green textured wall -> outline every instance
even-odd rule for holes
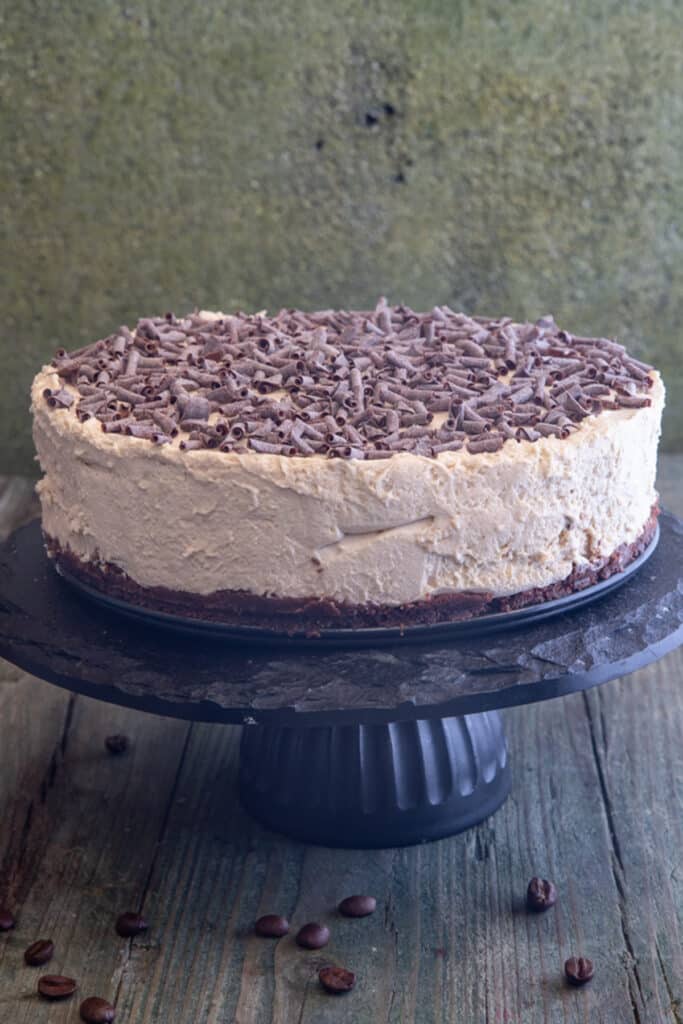
[[[2,402],[0,471],[28,469],[31,456],[26,390],[35,367],[58,345],[77,346],[140,314],[198,306],[249,308],[373,303],[380,292],[422,308],[440,300],[469,311],[532,316],[551,311],[570,329],[615,334],[662,367],[669,387],[666,446],[683,445],[683,374],[678,357],[683,347],[683,5],[676,2],[613,0],[377,0],[284,0],[115,2],[108,0],[7,4],[0,30],[0,101],[3,105],[0,156],[0,346],[10,382]]]

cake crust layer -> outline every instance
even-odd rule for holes
[[[577,566],[562,580],[543,587],[537,587],[506,596],[496,596],[491,592],[464,591],[433,596],[423,600],[394,606],[370,603],[357,605],[316,598],[281,598],[227,590],[201,595],[160,587],[142,587],[115,565],[81,559],[53,538],[45,537],[48,550],[55,562],[76,579],[107,595],[140,607],[185,618],[217,622],[232,626],[259,627],[287,634],[304,632],[311,636],[324,629],[387,627],[403,627],[461,621],[491,614],[511,611],[563,597],[582,590],[623,571],[647,549],[655,534],[659,509],[655,504],[644,527],[634,542],[621,545],[605,557],[589,565]]]

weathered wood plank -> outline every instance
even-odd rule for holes
[[[22,831],[14,831],[5,851],[0,882],[18,910],[19,927],[0,941],[0,974],[3,1001],[12,1007],[11,1024],[34,1022],[38,1011],[32,995],[39,973],[23,966],[21,950],[37,937],[52,937],[57,951],[50,968],[79,978],[82,992],[112,997],[126,967],[130,943],[115,935],[113,924],[118,912],[142,904],[189,728],[185,723],[156,719],[115,708],[102,708],[92,701],[77,698],[73,701],[71,721],[63,727],[56,752],[51,736],[42,748],[35,741],[27,765],[27,776],[38,781],[38,790],[21,792],[20,806],[28,801],[32,810],[25,814]],[[26,702],[35,715],[42,702],[52,700],[52,689],[46,684],[26,678],[18,703]],[[116,759],[103,750],[106,733],[124,731],[133,739],[130,752]],[[40,1005],[41,1021],[69,1020],[64,1008]],[[5,750],[25,746],[25,736],[17,731],[5,736]]]

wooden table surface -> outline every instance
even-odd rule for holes
[[[40,969],[23,966],[22,951],[35,938],[53,938],[57,952],[48,970],[77,977],[81,996],[99,994],[117,1004],[117,1024],[270,1024],[417,1022],[460,1024],[683,1024],[683,656],[680,650],[647,669],[588,693],[511,710],[505,714],[514,773],[513,795],[495,816],[466,834],[420,847],[379,851],[344,851],[305,846],[264,831],[242,812],[235,797],[239,728],[162,719],[72,696],[0,661],[0,898],[17,912],[17,930],[0,935],[0,1024],[63,1024],[78,1020],[78,998],[50,1005],[34,995]],[[255,917],[272,911],[286,914],[295,926],[315,918],[330,923],[333,941],[320,953],[302,951],[290,937],[276,943],[249,934]],[[4,532],[36,513],[30,483],[15,479],[0,481],[0,526]],[[316,970],[322,962],[338,962],[358,972],[357,988],[349,995],[331,998],[319,989]],[[522,907],[527,881],[534,873],[554,880],[561,894],[556,908],[532,917]],[[659,484],[666,506],[683,514],[683,455],[663,458]],[[375,915],[360,921],[339,918],[333,909],[340,898],[353,892],[372,892],[380,903]],[[592,957],[596,976],[586,989],[572,990],[562,982],[562,962],[572,954]],[[150,930],[132,942],[114,933],[113,918],[126,909],[144,909]],[[104,736],[120,732],[131,737],[131,751],[117,758],[104,752]]]

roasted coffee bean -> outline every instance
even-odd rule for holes
[[[116,1012],[114,1007],[104,999],[97,997],[90,997],[83,1001],[80,1007],[80,1015],[82,1020],[89,1024],[110,1024],[115,1020]]]
[[[557,897],[557,891],[555,886],[551,881],[535,877],[530,880],[527,891],[527,908],[532,911],[536,912],[540,912],[548,909],[556,903]]]
[[[590,959],[583,957],[572,957],[565,962],[564,968],[567,981],[574,986],[580,986],[590,981],[594,974],[594,966]]]
[[[106,737],[105,741],[105,745],[108,752],[114,755],[120,755],[127,751],[130,745],[128,737],[122,734],[117,734]]]
[[[338,908],[341,914],[348,917],[362,917],[370,915],[376,910],[377,902],[374,897],[366,895],[354,895],[348,897],[341,901]]]
[[[320,949],[329,943],[330,933],[327,927],[316,922],[312,922],[303,926],[297,934],[296,941],[301,947],[309,949]]]
[[[2,907],[4,908],[0,908],[0,932],[8,931],[16,927],[16,919],[9,909]]]
[[[259,936],[271,938],[281,938],[289,932],[289,923],[286,918],[278,915],[270,914],[260,917],[255,923],[254,930]]]
[[[50,940],[41,939],[32,943],[24,952],[24,959],[27,965],[32,966],[41,966],[48,962],[52,957],[54,953],[54,943]]]
[[[319,972],[319,979],[321,984],[326,991],[333,994],[341,994],[349,991],[355,986],[355,974],[347,969],[337,966],[328,966],[322,968]]]
[[[43,975],[38,982],[38,993],[45,998],[52,1000],[61,1000],[73,995],[77,988],[77,982],[73,979],[65,976],[55,975]]]
[[[120,936],[128,938],[136,936],[149,928],[148,923],[142,915],[135,912],[124,912],[117,918],[115,927],[117,932]]]

